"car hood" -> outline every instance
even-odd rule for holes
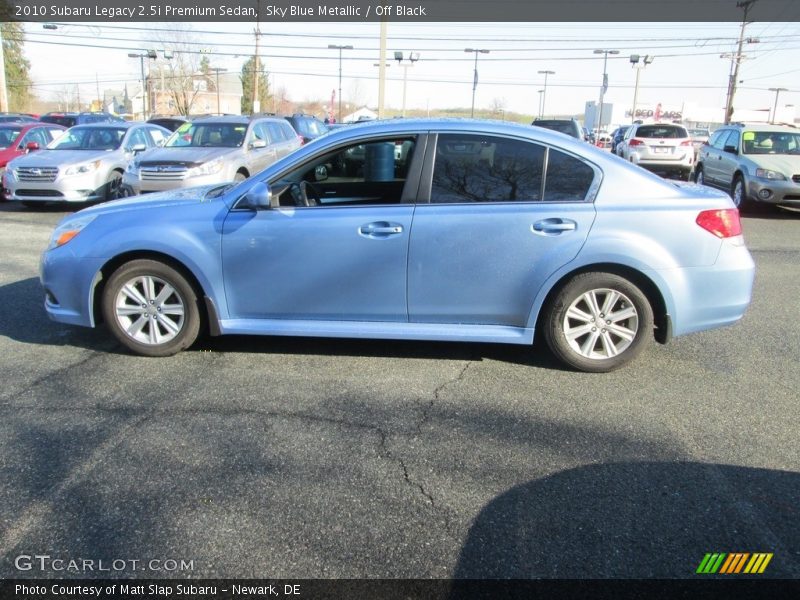
[[[224,156],[241,149],[238,147],[233,148],[229,147],[179,147],[177,148],[156,148],[143,153],[136,161],[138,165],[157,164],[180,164],[188,166],[196,166],[223,156]]]
[[[14,160],[13,167],[62,167],[91,161],[101,159],[117,158],[117,151],[91,150],[40,150],[21,157]]]
[[[81,210],[80,215],[95,215],[134,210],[150,210],[157,208],[180,205],[187,206],[218,199],[223,196],[215,197],[211,199],[206,198],[207,193],[212,190],[228,183],[198,186],[190,188],[184,188],[132,197],[108,202]]]
[[[750,160],[756,168],[763,168],[779,172],[786,176],[790,179],[794,175],[800,172],[800,155],[779,155],[761,155],[750,157]]]

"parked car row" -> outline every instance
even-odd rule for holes
[[[154,117],[146,123],[125,121],[107,113],[50,113],[37,120],[32,117],[0,124],[0,170],[3,199],[20,201],[29,206],[38,206],[51,201],[84,202],[102,201],[149,192],[229,181],[241,181],[309,141],[327,132],[327,126],[313,116],[299,114],[283,117],[272,115],[239,116],[227,115],[192,117]]]

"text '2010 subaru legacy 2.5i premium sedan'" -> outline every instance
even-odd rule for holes
[[[166,142],[163,147],[142,154],[130,164],[123,177],[123,189],[130,195],[233,181],[238,183],[303,145],[302,140],[286,119],[274,117],[223,116],[198,118],[179,127]]]
[[[48,201],[84,202],[110,200],[118,197],[123,172],[135,155],[155,146],[169,135],[168,131],[158,126],[149,124],[120,122],[83,125],[72,127],[42,150],[17,158],[10,162],[3,178],[3,184],[9,200],[20,200],[28,206],[36,206]]]
[[[530,345],[540,333],[558,358],[576,369],[607,372],[632,360],[654,337],[659,340],[734,323],[741,318],[750,301],[755,266],[742,238],[738,213],[727,194],[696,185],[668,182],[578,140],[539,128],[475,120],[397,120],[343,128],[310,143],[240,184],[189,189],[128,199],[80,211],[59,223],[40,262],[46,311],[56,321],[92,327],[102,320],[128,349],[147,356],[170,355],[191,345],[204,327],[211,334],[257,334],[516,343]],[[362,156],[359,168],[345,170],[344,156]]]

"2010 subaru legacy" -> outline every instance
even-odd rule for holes
[[[47,314],[56,321],[89,327],[104,321],[115,337],[131,351],[148,356],[168,356],[190,346],[200,334],[251,334],[493,342],[529,345],[540,334],[559,360],[581,371],[606,372],[628,363],[651,342],[734,323],[741,318],[750,300],[755,268],[742,236],[738,212],[726,193],[688,183],[669,182],[584,143],[538,128],[474,120],[398,120],[356,125],[319,138],[242,183],[179,190],[117,201],[79,211],[59,223],[40,262]],[[357,156],[362,164],[345,166]]]

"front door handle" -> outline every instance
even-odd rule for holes
[[[400,234],[404,231],[402,225],[396,223],[382,222],[374,222],[361,226],[359,229],[359,233],[363,236],[374,238],[385,238],[394,235]]]
[[[531,227],[532,231],[537,234],[544,235],[559,235],[565,232],[577,230],[577,222],[568,219],[556,218],[549,218],[535,222]]]

